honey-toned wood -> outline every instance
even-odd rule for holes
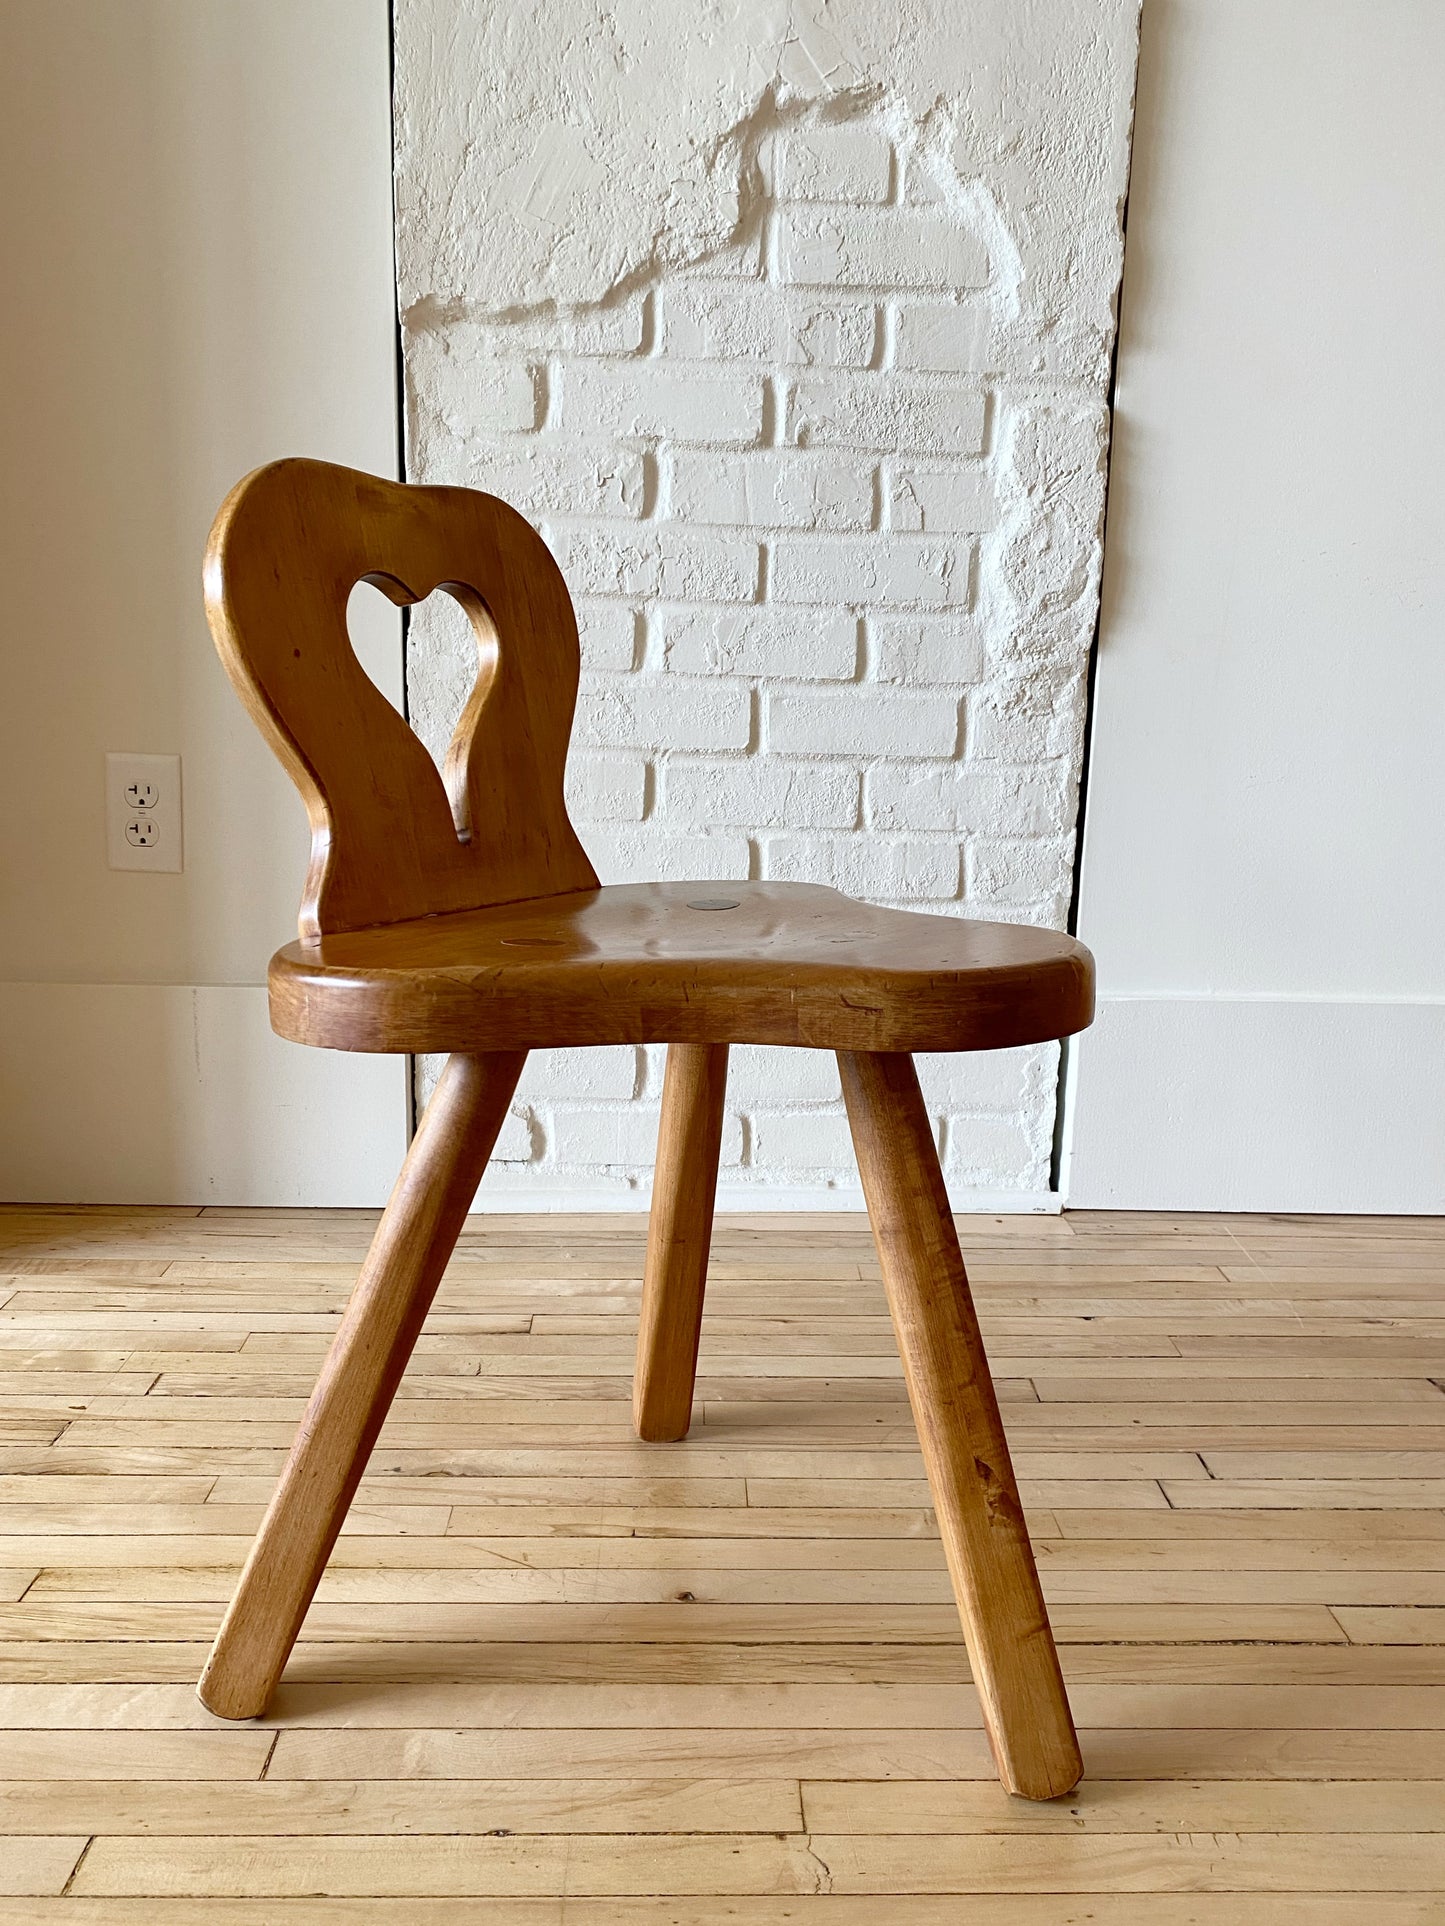
[[[1076,1786],[1083,1767],[1013,1469],[926,1109],[908,1056],[839,1053],[840,1075],[863,1185],[932,1496],[987,1728],[1005,1786],[1029,1799],[1053,1799]]]
[[[505,504],[470,490],[404,487],[319,462],[286,460],[254,472],[231,493],[215,523],[205,567],[207,610],[224,666],[305,798],[314,836],[297,941],[271,961],[272,1025],[295,1042],[347,1050],[452,1054],[328,1359],[200,1685],[205,1705],[229,1718],[255,1716],[268,1702],[338,1535],[490,1151],[525,1052],[532,1047],[666,1041],[669,1057],[636,1366],[635,1423],[644,1440],[681,1440],[690,1422],[730,1043],[802,1044],[840,1051],[855,1135],[956,1592],[1005,1783],[1032,1798],[1054,1797],[1078,1778],[1072,1729],[937,1165],[907,1051],[1012,1047],[1070,1035],[1092,1018],[1093,968],[1087,950],[1058,932],[877,909],[815,885],[764,883],[601,886],[566,816],[562,782],[580,669],[576,625],[565,584],[540,537]],[[442,771],[361,670],[346,634],[346,600],[359,579],[408,604],[443,589],[464,606],[478,641],[479,671]],[[639,1501],[782,1513],[830,1502],[829,1480],[762,1476],[690,1484],[623,1472],[613,1489]],[[193,1372],[281,1383],[319,1355],[305,1318],[239,1357],[224,1320],[185,1341]],[[490,1326],[473,1364],[450,1342],[447,1372],[504,1382],[517,1368],[507,1342],[533,1333]],[[200,1492],[172,1478],[172,1502],[251,1503],[266,1473],[245,1458]],[[391,1493],[416,1525],[446,1466],[428,1465]],[[779,1368],[765,1341],[741,1347],[734,1369],[764,1380]],[[880,1495],[897,1508],[922,1504],[919,1482],[900,1478]],[[847,1620],[818,1617],[809,1637],[831,1639]],[[65,1481],[74,1503],[92,1495],[78,1466]],[[841,1464],[831,1503],[846,1502]],[[16,1568],[20,1602],[34,1581]],[[512,1499],[535,1494],[513,1476]]]
[[[667,1057],[636,1358],[633,1411],[637,1434],[646,1441],[673,1441],[685,1437],[690,1425],[712,1227],[728,1063],[728,1046],[671,1043]]]
[[[567,818],[561,787],[579,674],[579,646],[570,596],[548,549],[531,526],[503,502],[474,490],[405,486],[311,459],[274,462],[243,479],[224,502],[212,530],[204,572],[207,611],[215,641],[232,681],[304,798],[312,828],[312,853],[300,917],[302,938],[594,886],[597,878]],[[366,676],[352,650],[346,627],[347,598],[359,579],[371,582],[402,606],[445,588],[465,607],[477,635],[480,674],[453,737],[444,782],[422,743]]]
[[[419,1126],[200,1681],[199,1695],[209,1710],[229,1719],[251,1718],[266,1710],[369,1459],[503,1122],[526,1055],[517,1053],[450,1059]]]
[[[273,959],[270,978],[273,1027],[294,1041],[350,1050],[422,1052],[659,1041],[776,1043],[852,1050],[945,1051],[1013,1046],[1069,1035],[1092,1020],[1094,971],[1088,951],[1065,935],[1035,928],[879,909],[815,884],[741,883],[623,885],[289,945]],[[737,904],[727,911],[691,907],[719,899]]]

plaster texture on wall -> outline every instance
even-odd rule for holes
[[[655,876],[816,879],[875,902],[1061,926],[1069,904],[1088,653],[1096,618],[1111,346],[1136,42],[1136,0],[992,0],[963,9],[929,0],[603,6],[599,0],[545,0],[523,12],[456,0],[400,0],[396,22],[398,260],[412,479],[486,487],[539,522],[576,595],[585,657],[569,800],[603,881]],[[537,1058],[485,1188],[584,1199],[635,1193],[650,1172],[662,1052],[628,1049]],[[923,1065],[955,1198],[1047,1193],[1058,1053],[1051,1047]],[[792,1196],[855,1185],[834,1066],[809,1052],[737,1050],[724,1148],[724,1191],[771,1185]],[[408,687],[413,723],[440,754],[475,674],[474,645],[455,608],[426,606],[413,620]]]

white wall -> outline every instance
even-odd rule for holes
[[[1445,608],[1440,481],[1445,432],[1445,161],[1438,82],[1445,65],[1445,8],[1413,0],[1150,0],[1145,13],[1123,302],[1103,613],[1086,823],[1080,934],[1097,949],[1104,1002],[1098,1027],[1078,1048],[1069,1201],[1084,1206],[1425,1211],[1445,1208],[1445,881],[1440,854],[1445,805]]]
[[[812,878],[873,901],[1061,925],[1070,897],[1085,674],[1096,616],[1105,413],[1135,52],[1136,0],[900,0],[744,0],[735,7],[545,0],[520,12],[482,0],[403,0],[397,9],[398,237],[412,476],[496,491],[542,523],[580,602],[585,672],[570,790],[580,832],[605,882],[647,876]],[[625,1050],[544,1058],[530,1067],[482,1199],[579,1205],[644,1202],[655,1138],[661,1052]],[[725,1202],[837,1204],[858,1199],[834,1065],[811,1051],[738,1051],[732,1077],[722,1191]],[[1058,1066],[1053,1047],[923,1066],[958,1205],[1047,1204]],[[420,610],[411,634],[411,712],[433,747],[443,746],[476,671],[470,631]]]
[[[383,1199],[405,1141],[401,1064],[286,1049],[269,1036],[262,985],[268,954],[292,934],[307,841],[302,806],[224,681],[200,611],[199,565],[209,521],[230,483],[260,461],[299,451],[396,472],[387,0],[13,0],[0,11],[0,69],[9,77],[0,131],[0,253],[7,291],[0,318],[7,401],[0,464],[0,562],[6,646],[0,756],[13,815],[0,843],[0,1197],[90,1201],[361,1203]],[[106,868],[102,778],[106,750],[182,754],[187,862],[181,875],[120,874]],[[396,624],[371,628],[368,660],[399,694]]]

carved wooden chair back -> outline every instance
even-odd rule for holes
[[[537,532],[498,499],[468,489],[404,487],[322,462],[295,458],[260,469],[235,486],[216,520],[206,558],[204,588],[213,631],[231,679],[306,800],[313,848],[299,919],[302,940],[411,918],[593,888],[598,880],[567,816],[562,787],[580,669],[575,615],[563,576]],[[348,636],[347,601],[358,580],[371,583],[402,606],[442,589],[462,603],[477,636],[480,669],[440,774],[425,746],[361,668]]]

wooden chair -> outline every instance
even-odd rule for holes
[[[562,779],[578,684],[579,644],[568,588],[540,536],[503,502],[470,490],[404,486],[312,460],[286,460],[256,471],[233,490],[215,522],[204,570],[209,623],[231,680],[305,798],[313,834],[299,937],[270,963],[272,1025],[294,1042],[351,1051],[448,1053],[198,1687],[204,1704],[227,1719],[260,1715],[280,1677],[484,1171],[529,1048],[666,1041],[668,1051],[635,1380],[635,1426],[644,1440],[680,1440],[689,1429],[730,1042],[803,1045],[836,1051],[868,1209],[970,1659],[1003,1784],[1036,1800],[1067,1793],[1082,1772],[1074,1730],[912,1052],[993,1049],[1057,1038],[1086,1026],[1092,1014],[1092,959],[1076,941],[1044,930],[872,909],[824,887],[776,883],[600,885],[565,811]],[[440,775],[424,746],[361,670],[347,639],[346,600],[359,579],[408,605],[443,587],[467,608],[478,640],[480,672]]]

